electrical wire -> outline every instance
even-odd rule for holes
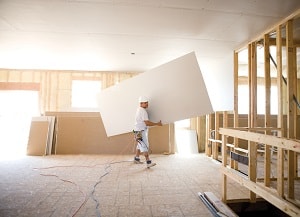
[[[59,168],[72,168],[76,167],[76,168],[80,167],[85,168],[92,168],[96,167],[100,165],[105,165],[104,169],[105,173],[101,175],[98,179],[98,180],[93,186],[93,188],[89,195],[88,195],[81,189],[79,185],[72,181],[67,179],[64,179],[57,175],[53,174],[38,173],[40,174],[38,175],[45,176],[54,177],[60,180],[60,181],[72,184],[76,186],[78,190],[82,195],[84,199],[82,201],[80,205],[71,216],[73,217],[77,215],[77,214],[86,203],[90,197],[95,203],[96,205],[96,212],[98,217],[102,217],[99,209],[100,205],[99,201],[95,198],[94,194],[96,190],[96,188],[101,182],[103,177],[107,176],[111,171],[112,170],[111,165],[114,164],[126,162],[133,162],[133,160],[131,160],[115,161],[115,157],[109,161],[109,162],[101,164],[97,164],[90,166],[79,165],[75,166],[74,165],[56,166],[33,168],[33,170],[45,170]],[[119,154],[120,155],[124,154],[125,150],[127,149],[130,144],[128,143],[124,148]],[[135,146],[135,141],[134,144]]]

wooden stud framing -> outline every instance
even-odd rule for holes
[[[248,123],[250,124],[249,127],[256,127],[257,111],[257,46],[256,42],[254,42],[250,44],[250,53],[249,62],[250,68],[249,75],[250,73],[249,90],[249,116]],[[248,144],[248,148],[249,154],[248,152],[249,160],[248,175],[250,180],[252,181],[256,181],[257,175],[257,164],[256,160],[257,152],[257,143],[250,141],[249,140]],[[256,197],[255,193],[251,191],[250,194],[250,199],[251,203],[256,201]]]
[[[220,121],[220,116],[219,112],[215,112],[215,140],[218,140],[219,138],[219,130],[218,132]],[[212,145],[212,151],[213,159],[218,160],[218,148],[219,144],[217,142],[213,142]]]
[[[286,40],[287,62],[287,87],[288,103],[287,126],[287,137],[291,139],[297,138],[296,137],[296,106],[294,102],[293,97],[296,91],[295,92],[294,85],[295,76],[294,65],[294,59],[293,54],[294,56],[293,37],[293,21],[289,20],[286,25]],[[294,158],[295,160],[295,154],[292,150],[288,151],[288,198],[294,199],[295,196],[294,193],[295,163]]]
[[[282,72],[282,36],[281,31],[282,27],[278,26],[276,30],[276,50],[277,56],[276,54],[277,62],[277,83],[278,105],[277,126],[277,128],[282,129],[283,127],[283,102],[282,91],[283,87]],[[277,192],[280,197],[284,197],[284,152],[282,148],[278,147],[277,150]],[[282,137],[283,135],[283,131],[281,130],[276,132],[278,137]]]
[[[234,52],[234,112],[233,110],[234,118],[234,124],[233,122],[234,127],[238,127],[239,116],[238,105],[238,52]],[[233,168],[238,169],[238,163],[235,161],[231,161],[230,165],[232,169]],[[234,138],[233,145],[234,143],[234,147],[238,147],[238,138]]]
[[[294,99],[298,92],[297,86],[300,83],[297,77],[297,67],[296,48],[293,33],[293,23],[292,19],[300,15],[300,9],[293,15],[283,21],[277,26],[263,35],[265,56],[264,61],[265,73],[264,80],[266,101],[265,102],[265,115],[264,128],[257,127],[257,84],[262,85],[263,83],[257,77],[257,45],[256,40],[248,44],[248,76],[249,98],[248,128],[244,128],[241,132],[238,127],[237,117],[234,121],[234,129],[215,127],[222,136],[222,162],[223,170],[222,179],[223,183],[222,190],[222,198],[226,203],[227,197],[226,187],[228,176],[250,190],[249,198],[250,202],[256,202],[256,194],[262,197],[286,213],[292,216],[299,216],[300,212],[295,195],[295,179],[298,178],[297,169],[297,156],[300,152],[300,141],[296,139],[297,126],[296,123],[298,111]],[[248,176],[243,177],[231,164],[227,167],[227,160],[228,158],[226,150],[227,137],[233,137],[234,141],[243,140],[248,141],[248,149],[247,151],[249,159]],[[273,80],[273,85],[275,78],[271,79],[270,58],[270,47],[276,41],[277,52],[276,56],[277,68],[278,110],[277,123],[277,128],[271,127],[271,85]],[[264,177],[264,183],[257,182],[257,143],[265,144]],[[238,86],[239,82],[238,71],[238,51],[235,51],[234,56],[234,116],[238,117]],[[277,177],[271,178],[271,157],[270,146],[277,148],[277,156],[276,171]],[[286,56],[287,86],[283,86],[283,63],[282,47],[286,46]],[[285,171],[285,165],[284,156],[286,150],[288,154],[288,162],[287,160],[288,171]],[[282,39],[282,29],[285,24],[285,34],[286,38]],[[285,124],[287,125],[287,138],[284,137],[284,128]],[[270,188],[272,182],[277,184],[277,189]],[[270,33],[276,32],[276,38],[270,38]],[[283,114],[287,114],[286,122],[284,124]],[[277,132],[277,137],[270,134],[275,131]],[[227,121],[223,119],[223,125]],[[288,174],[286,178],[284,174]],[[260,133],[265,131],[265,134]]]
[[[225,167],[227,166],[227,137],[226,135],[222,135],[222,166]],[[224,174],[222,174],[223,183],[222,186],[222,201],[225,202],[226,202],[227,198],[227,176]],[[228,115],[226,111],[224,111],[223,114],[223,127],[228,127]]]
[[[264,62],[265,74],[264,72],[265,80],[265,128],[270,127],[271,119],[271,114],[270,107],[271,101],[271,86],[270,65],[270,51],[269,34],[265,34],[264,37]],[[271,163],[271,152],[270,148],[272,148],[267,144],[265,144],[265,148],[264,161],[265,161],[264,166],[264,172],[265,170],[264,177],[264,183],[266,186],[270,186]],[[266,131],[266,134],[271,133]]]
[[[211,114],[207,114],[209,115],[206,115],[206,144],[205,151],[207,156],[210,157],[212,152],[212,146],[210,140],[209,142],[211,128],[211,124],[212,120],[211,122],[212,115]]]

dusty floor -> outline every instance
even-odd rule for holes
[[[124,156],[102,155],[68,155],[37,157],[28,156],[17,160],[0,160],[0,216],[7,217],[12,216],[49,217],[80,216],[91,217],[95,216],[112,217],[134,216],[145,217],[180,217],[213,216],[198,197],[198,192],[210,191],[220,198],[221,188],[221,181],[220,164],[202,154],[198,154],[187,157],[182,157],[178,155],[152,155],[152,160],[158,164],[154,168],[147,169],[145,164],[136,165],[132,161],[133,157],[128,155]],[[229,199],[235,195],[247,195],[247,190],[234,183],[229,183]]]

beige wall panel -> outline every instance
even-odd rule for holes
[[[59,82],[59,90],[71,90],[72,78],[71,73],[61,73],[57,74],[59,75],[58,80],[59,80],[58,84]]]
[[[8,72],[5,70],[1,70],[0,73],[0,82],[7,82],[8,80]]]
[[[33,79],[34,72],[32,71],[22,71],[21,78],[21,82],[32,82],[34,81],[34,77]]]
[[[95,78],[97,78],[97,80],[102,80],[103,74],[104,73],[95,73]]]
[[[63,111],[70,110],[71,106],[71,91],[69,90],[60,90],[58,94],[57,101],[57,110],[59,111]]]
[[[73,79],[76,79],[78,76],[78,78],[82,78],[83,76],[83,72],[73,72],[72,75]]]
[[[58,107],[57,103],[58,91],[58,82],[59,82],[58,78],[58,74],[55,72],[51,72],[50,74],[49,72],[49,77],[50,81],[48,81],[47,88],[48,95],[49,109],[52,110],[57,111]]]
[[[13,70],[9,72],[8,81],[9,82],[20,82],[21,80],[21,75],[22,71]]]
[[[42,78],[42,75],[45,74],[39,71],[34,70],[32,73],[33,73],[32,83],[33,82],[35,82],[40,83]]]

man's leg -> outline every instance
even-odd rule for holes
[[[137,144],[136,150],[136,154],[134,158],[134,163],[141,164],[139,163],[143,163],[140,161],[140,156],[141,152]]]
[[[149,152],[149,148],[148,133],[148,129],[142,132],[142,142],[143,140],[145,150],[143,154],[144,154],[147,164],[147,168],[149,168],[156,165],[156,163],[153,163],[150,159]]]
[[[152,167],[156,165],[156,163],[153,163],[151,159],[150,161],[149,153],[147,152],[144,153],[144,154],[147,164],[147,168],[148,168]]]

